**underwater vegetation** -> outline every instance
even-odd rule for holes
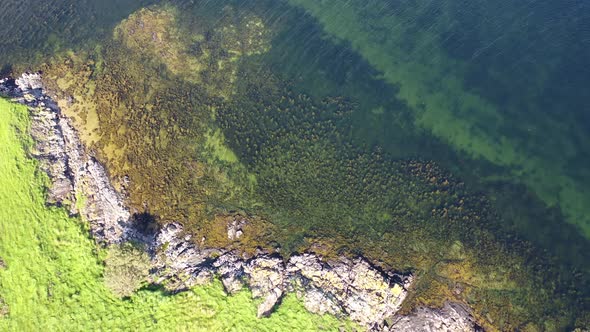
[[[444,298],[456,298],[470,303],[491,325],[508,330],[524,326],[527,321],[538,322],[548,319],[547,314],[556,310],[577,310],[584,305],[584,294],[578,294],[576,288],[584,286],[583,281],[573,279],[567,270],[558,271],[553,264],[527,243],[509,234],[507,242],[499,226],[503,221],[494,213],[488,198],[470,193],[464,185],[434,163],[420,160],[397,161],[378,149],[369,153],[346,142],[352,105],[345,100],[332,98],[316,101],[306,95],[293,92],[289,86],[276,81],[272,75],[250,74],[246,70],[239,75],[244,78],[244,89],[235,105],[221,111],[217,118],[226,132],[229,145],[257,176],[257,191],[265,204],[254,209],[282,228],[291,230],[294,224],[302,228],[284,246],[298,250],[312,250],[328,256],[335,253],[361,254],[386,266],[410,270],[420,276],[414,295],[406,304],[409,308],[417,304],[438,305]],[[565,318],[562,322],[546,321],[547,326],[566,326]],[[558,273],[560,282],[549,281]]]
[[[17,71],[24,71],[41,62],[56,51],[91,43],[104,36],[112,33],[113,26],[134,11],[155,1],[152,0],[108,0],[104,1],[84,0],[79,1],[59,0],[48,2],[33,0],[16,1],[8,0],[2,2],[3,9],[0,13],[0,21],[2,25],[0,32],[0,54],[1,62],[0,71],[10,71],[15,65]]]
[[[490,182],[511,174],[528,186],[496,191],[500,201],[504,192],[533,192],[548,204],[558,204],[575,225],[585,225],[576,215],[582,212],[563,199],[573,189],[576,199],[585,197],[558,163],[551,161],[546,169],[538,167],[546,161],[507,135],[498,142],[488,124],[509,123],[493,104],[466,87],[452,72],[463,67],[459,60],[447,60],[436,48],[433,57],[413,58],[408,55],[405,25],[391,26],[396,16],[379,17],[380,2],[371,1],[362,6],[350,0],[345,7],[334,1],[312,2],[294,0],[310,14],[282,2],[260,1],[255,3],[179,1],[139,9],[117,23],[96,43],[57,52],[40,67],[54,98],[79,129],[83,142],[93,149],[119,190],[127,195],[133,212],[153,215],[161,224],[176,220],[208,246],[231,246],[250,253],[260,247],[284,252],[314,251],[328,257],[339,255],[363,255],[385,268],[414,272],[418,279],[403,310],[407,312],[421,304],[436,306],[448,299],[469,303],[482,325],[491,330],[559,330],[588,324],[588,267],[563,265],[555,252],[546,252],[506,226],[508,215],[531,219],[528,211],[497,211],[496,199],[449,171],[448,165],[461,157],[471,158],[465,169],[481,161],[501,169]],[[55,223],[74,223],[76,242],[91,254],[66,262],[58,259],[37,263],[55,269],[89,259],[75,285],[83,305],[72,315],[89,315],[95,304],[114,317],[112,324],[152,324],[151,314],[164,325],[164,315],[182,325],[186,309],[202,327],[237,329],[237,325],[220,327],[210,324],[237,324],[229,314],[245,298],[222,298],[220,285],[171,296],[141,288],[130,275],[142,275],[141,254],[132,249],[107,253],[95,248],[83,235],[80,222],[50,209],[61,216]],[[249,222],[241,240],[230,244],[224,227],[233,214],[243,215]],[[330,318],[305,315],[300,329],[331,329],[339,324]],[[106,290],[100,280],[103,275],[117,281],[110,287],[130,298],[123,302]],[[292,302],[270,318],[301,313],[299,305]],[[135,256],[133,270],[117,269],[126,253]],[[16,293],[4,297],[8,312],[15,312]],[[545,198],[558,181],[562,196]],[[40,189],[33,185],[39,205],[34,211],[44,211]],[[276,330],[295,322],[286,319],[283,326],[262,319]],[[20,292],[19,285],[2,287],[0,292]],[[103,299],[90,307],[90,290]],[[51,232],[55,224],[47,223],[39,233]],[[433,39],[428,32],[422,32],[421,42]],[[10,253],[0,254],[10,267]],[[7,320],[10,327],[25,323]],[[340,60],[338,71],[329,69]],[[323,40],[323,49],[312,48]],[[567,245],[560,254],[568,256]]]
[[[548,207],[536,194],[510,175],[510,169],[503,168],[483,159],[472,159],[469,154],[453,149],[431,133],[414,124],[414,112],[407,104],[394,95],[399,88],[384,81],[380,72],[376,70],[359,54],[353,51],[348,42],[328,37],[316,20],[305,12],[293,15],[283,15],[281,19],[286,29],[280,29],[272,43],[273,47],[264,57],[264,61],[275,72],[287,77],[296,89],[318,98],[340,95],[354,101],[355,106],[351,114],[350,136],[352,141],[365,149],[370,149],[377,145],[395,159],[421,158],[435,161],[440,165],[465,181],[470,191],[485,193],[502,220],[500,227],[509,232],[517,234],[538,246],[559,257],[560,264],[564,264],[564,270],[587,268],[590,257],[587,249],[590,243],[574,224],[564,224],[559,207]],[[276,10],[282,12],[289,11],[284,5]],[[293,40],[305,40],[303,47]],[[556,223],[560,225],[559,232],[554,231]],[[493,91],[490,86],[485,91]]]
[[[129,180],[129,186],[123,189],[130,193],[131,205],[140,212],[147,208],[166,221],[176,220],[186,222],[204,219],[212,205],[230,204],[232,199],[247,199],[252,179],[223,146],[223,136],[209,127],[215,108],[232,94],[237,52],[257,52],[249,46],[238,45],[233,35],[221,32],[222,28],[209,30],[198,30],[201,34],[184,31],[183,35],[195,35],[198,41],[181,42],[170,32],[180,28],[172,23],[177,17],[172,7],[160,7],[140,10],[116,28],[115,38],[91,54],[71,54],[57,60],[46,68],[46,77],[60,94],[56,99],[64,110],[76,120],[82,130],[82,139],[97,151],[114,179]],[[248,25],[260,25],[260,21],[243,19],[243,28],[259,37],[260,31]],[[145,53],[135,51],[135,40],[146,42]],[[145,59],[155,48],[168,50],[170,57],[153,54]],[[188,53],[196,42],[201,52],[197,55]],[[174,70],[181,63],[185,65],[184,71]],[[123,30],[133,35],[133,39],[123,36]],[[219,164],[204,161],[220,159]],[[236,173],[232,178],[227,173]]]
[[[590,238],[589,199],[587,176],[575,176],[570,170],[570,161],[586,154],[587,147],[581,142],[590,142],[585,126],[568,114],[564,117],[525,117],[528,124],[524,133],[513,122],[519,108],[529,110],[527,105],[497,105],[494,98],[486,98],[467,87],[463,79],[468,67],[465,62],[446,55],[442,46],[446,40],[444,32],[448,32],[447,38],[452,38],[449,21],[453,20],[450,2],[437,5],[428,2],[411,8],[399,3],[399,8],[382,1],[348,1],[344,7],[339,1],[322,1],[292,0],[293,4],[302,7],[319,21],[330,36],[340,42],[347,42],[375,68],[381,72],[384,80],[397,87],[396,95],[412,108],[416,125],[429,131],[459,151],[466,153],[474,158],[482,158],[496,165],[508,169],[509,177],[518,179],[528,186],[546,205],[559,207],[569,223],[576,226],[586,237]],[[419,29],[426,22],[430,25],[430,29]],[[540,94],[532,87],[528,87],[536,95]],[[408,41],[407,36],[413,36],[413,41]],[[511,113],[501,110],[506,107]],[[547,143],[547,137],[551,137],[551,142]],[[573,130],[575,135],[568,134]]]
[[[188,331],[267,331],[288,330],[301,331],[320,330],[333,331],[339,329],[352,330],[354,326],[330,316],[311,315],[294,296],[286,297],[277,311],[270,318],[256,319],[256,304],[246,290],[230,297],[225,294],[220,282],[204,287],[199,287],[172,296],[160,290],[145,287],[123,299],[108,289],[106,284],[113,283],[109,262],[115,262],[112,254],[99,247],[88,237],[87,228],[80,219],[69,217],[65,209],[45,206],[44,187],[47,177],[36,170],[36,162],[28,158],[27,151],[31,144],[27,134],[28,116],[26,108],[0,99],[0,203],[3,207],[0,211],[0,331],[33,331],[44,330],[61,331],[84,330],[128,330],[161,331],[177,330]],[[101,262],[106,259],[106,268]]]

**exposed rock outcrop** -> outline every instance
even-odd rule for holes
[[[125,240],[127,230],[122,226],[129,220],[130,214],[122,198],[111,185],[104,168],[85,148],[80,141],[76,132],[67,118],[62,115],[55,102],[43,94],[40,74],[25,74],[15,80],[7,79],[0,81],[0,92],[29,107],[31,122],[31,132],[35,145],[31,153],[39,162],[40,169],[47,173],[51,180],[51,186],[48,190],[48,202],[60,205],[65,203],[70,209],[71,214],[79,214],[90,223],[92,232],[95,237],[105,243],[115,243]]]
[[[385,273],[372,266],[363,257],[353,260],[343,257],[336,261],[323,262],[317,255],[307,253],[293,256],[286,263],[280,256],[261,253],[250,259],[241,258],[236,253],[217,249],[200,249],[190,241],[190,236],[182,236],[183,232],[182,225],[174,223],[166,225],[155,238],[152,244],[154,259],[154,282],[165,284],[170,290],[177,291],[207,282],[215,276],[219,276],[226,290],[230,293],[236,292],[246,285],[252,292],[253,297],[264,299],[258,309],[258,317],[269,315],[286,292],[295,292],[304,302],[305,306],[309,311],[317,313],[328,313],[339,316],[348,316],[353,320],[369,328],[379,328],[386,319],[398,311],[407,293],[406,289],[411,283],[413,277],[391,273]]]
[[[444,307],[439,309],[427,308],[419,308],[409,315],[403,316],[399,316],[393,319],[389,332],[395,332],[410,331],[417,332],[446,331],[466,332],[471,331],[484,331],[477,326],[473,317],[465,307],[457,303],[446,302]]]
[[[80,214],[90,225],[92,234],[99,243],[109,245],[131,240],[144,244],[151,258],[150,282],[162,285],[171,291],[176,292],[209,282],[216,277],[220,278],[227,292],[234,293],[245,287],[251,289],[253,297],[263,299],[258,309],[258,317],[270,315],[286,293],[292,292],[302,299],[306,308],[313,313],[328,313],[341,317],[347,316],[371,331],[470,331],[476,328],[468,311],[457,305],[449,304],[440,310],[420,309],[410,316],[400,317],[395,316],[407,294],[413,276],[383,271],[361,257],[354,259],[343,257],[325,262],[320,256],[310,253],[295,255],[286,261],[280,256],[262,251],[252,257],[242,257],[237,252],[218,248],[206,248],[191,239],[180,223],[171,223],[156,230],[151,234],[138,230],[121,194],[113,188],[104,168],[81,143],[75,130],[53,101],[43,94],[40,74],[26,74],[15,80],[0,80],[0,93],[28,106],[31,116],[31,134],[36,144],[31,154],[39,160],[40,168],[48,174],[52,184],[48,194],[49,203],[68,205],[72,214]],[[246,220],[235,219],[227,225],[228,240],[241,238]]]

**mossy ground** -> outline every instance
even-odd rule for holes
[[[133,330],[152,331],[285,331],[336,330],[340,327],[352,329],[351,325],[328,316],[310,315],[293,296],[288,296],[276,313],[266,319],[256,319],[256,301],[251,300],[249,292],[244,291],[234,296],[226,296],[219,282],[171,296],[157,290],[142,289],[126,299],[122,299],[109,292],[103,280],[104,267],[102,261],[107,255],[89,237],[85,225],[77,218],[70,218],[64,209],[46,206],[43,189],[47,179],[37,171],[35,162],[27,157],[26,148],[31,143],[27,133],[28,110],[0,99],[0,206],[0,256],[2,260],[0,267],[0,331],[47,331]]]

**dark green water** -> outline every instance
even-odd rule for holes
[[[215,24],[228,4],[237,12],[256,13],[273,32],[269,52],[244,59],[239,70],[236,100],[221,107],[214,124],[221,128],[241,163],[258,177],[258,196],[264,203],[264,209],[244,207],[265,215],[282,228],[295,224],[300,230],[288,243],[294,247],[309,233],[332,234],[327,230],[337,228],[346,235],[379,242],[385,235],[422,227],[438,237],[449,236],[478,249],[480,239],[470,233],[470,227],[491,231],[508,251],[522,241],[532,244],[527,260],[547,262],[555,272],[554,291],[568,300],[568,328],[590,310],[588,277],[590,265],[590,5],[581,1],[505,1],[501,2],[471,1],[293,0],[289,1],[170,1],[186,16],[202,16],[207,24]],[[62,1],[54,2],[4,0],[0,23],[0,66],[4,75],[13,68],[30,69],[59,52],[84,48],[111,36],[113,27],[136,10],[157,1]],[[406,183],[410,161],[433,161],[461,187],[440,198],[423,198],[426,185],[418,184],[416,189]],[[442,225],[430,210],[453,207],[463,196],[471,205],[465,208],[482,211],[481,225],[460,224]],[[265,78],[270,73],[281,82],[270,88]],[[473,197],[485,197],[485,205]],[[551,278],[551,269],[543,279]]]

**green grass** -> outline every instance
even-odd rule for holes
[[[0,319],[0,331],[83,331],[106,330],[225,331],[297,331],[336,330],[341,326],[351,330],[352,325],[330,316],[321,316],[308,313],[294,296],[288,296],[276,312],[270,318],[256,319],[256,304],[247,290],[233,296],[225,296],[220,283],[169,296],[158,291],[140,290],[125,301],[113,295],[104,285],[102,259],[106,256],[87,235],[86,226],[78,218],[70,218],[64,209],[45,206],[43,188],[47,179],[38,173],[35,161],[28,158],[24,149],[31,144],[27,134],[29,120],[26,108],[0,100],[0,258],[6,262],[6,268],[0,268],[0,296],[8,307],[9,313]]]

